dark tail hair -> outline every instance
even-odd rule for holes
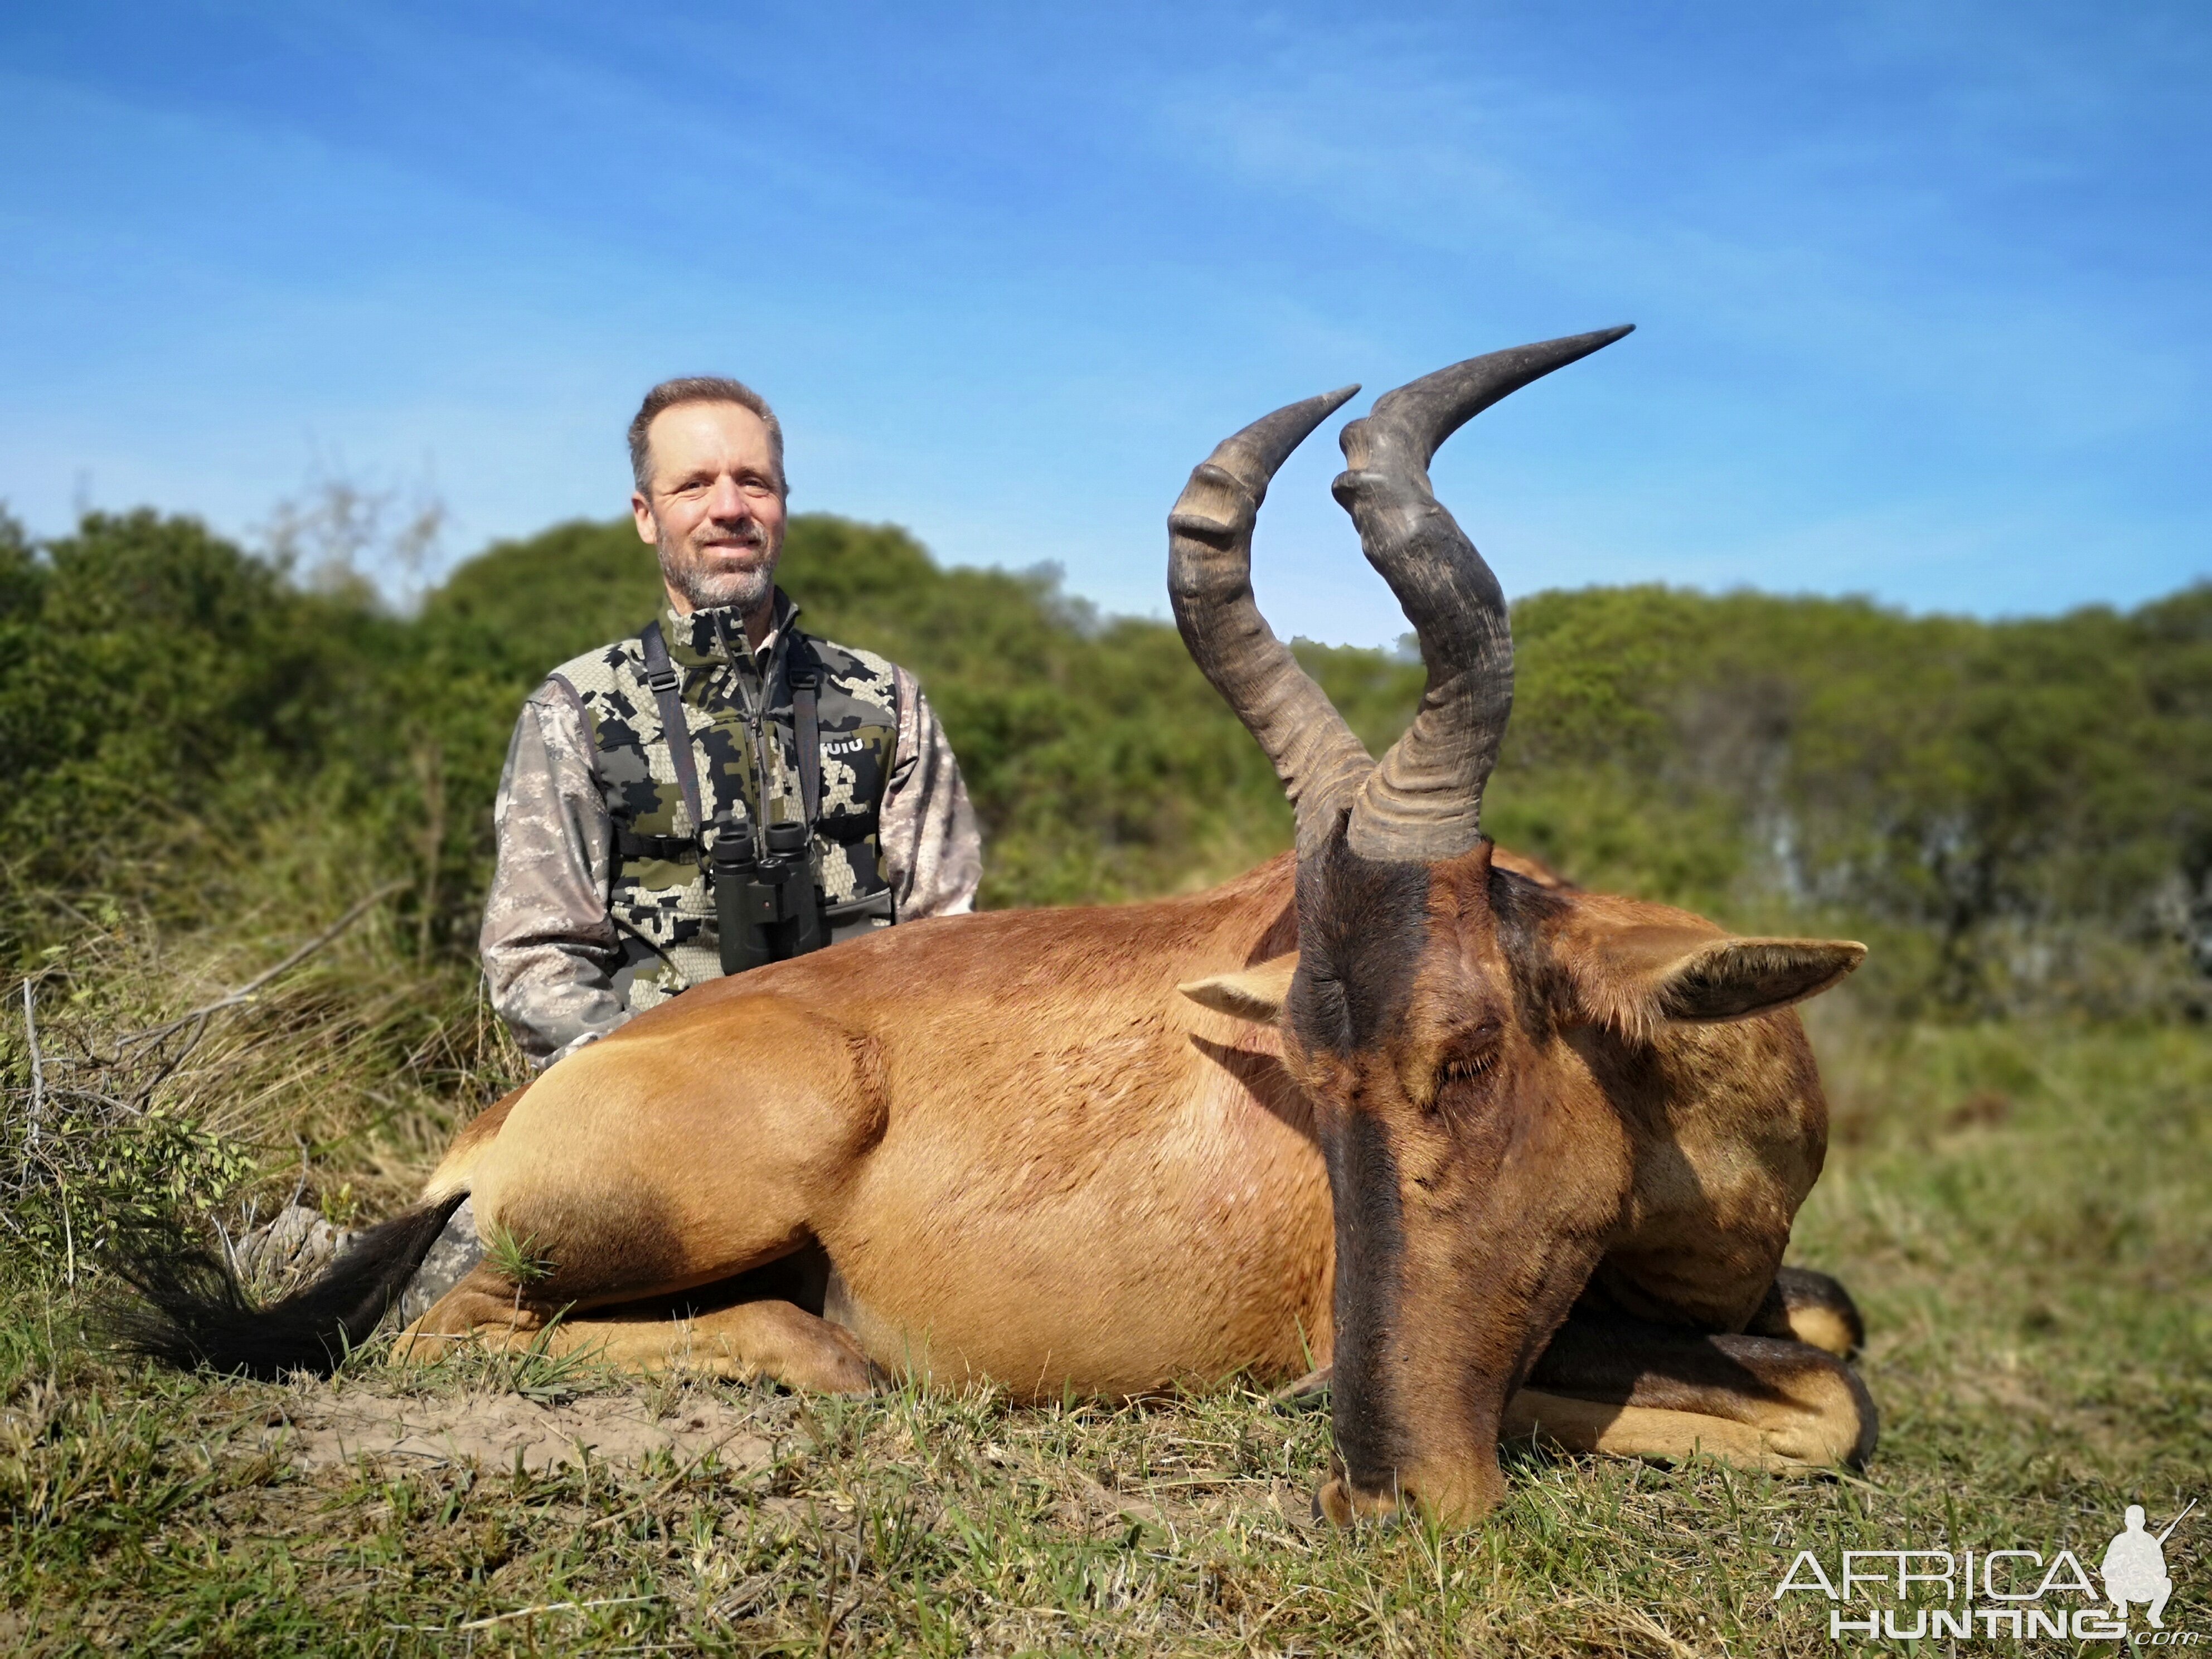
[[[230,1262],[202,1247],[149,1234],[120,1245],[109,1265],[138,1294],[136,1301],[111,1309],[102,1322],[117,1346],[185,1369],[199,1366],[267,1378],[301,1370],[328,1376],[350,1348],[366,1340],[401,1294],[465,1194],[456,1195],[406,1212],[365,1231],[316,1279],[276,1303],[260,1308],[249,1298]]]

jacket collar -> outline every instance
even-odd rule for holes
[[[774,660],[788,638],[799,609],[779,586],[772,593],[772,628],[756,656],[747,650],[743,616],[733,607],[715,607],[679,616],[672,606],[665,606],[660,621],[673,660],[686,667],[737,665],[757,671]]]

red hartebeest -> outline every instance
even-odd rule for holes
[[[1822,1164],[1826,1109],[1794,1002],[1836,983],[1863,955],[1856,943],[1735,939],[1688,913],[1546,882],[1480,835],[1479,806],[1511,700],[1510,638],[1498,584],[1428,483],[1435,447],[1489,403],[1614,339],[1624,329],[1478,357],[1391,393],[1346,429],[1337,495],[1415,628],[1429,674],[1417,719],[1377,766],[1264,623],[1249,590],[1249,535],[1273,471],[1350,391],[1286,408],[1225,441],[1194,472],[1171,517],[1170,592],[1188,648],[1274,763],[1297,811],[1296,851],[1207,893],[1115,908],[999,913],[915,923],[694,989],[576,1054],[464,1128],[412,1210],[292,1298],[264,1310],[164,1264],[141,1264],[141,1346],[231,1368],[327,1364],[325,1351],[366,1336],[465,1195],[479,1235],[520,1241],[549,1270],[519,1283],[486,1255],[404,1333],[402,1354],[439,1339],[545,1340],[642,1367],[686,1362],[816,1389],[865,1390],[881,1372],[997,1382],[1019,1395],[1127,1395],[1244,1370],[1271,1382],[1329,1364],[1340,1467],[1319,1498],[1336,1520],[1416,1502],[1449,1521],[1479,1516],[1501,1494],[1498,1437],[1539,1429],[1570,1447],[1790,1467],[1854,1462],[1872,1449],[1874,1409],[1841,1357],[1856,1340],[1856,1314],[1832,1280],[1779,1268],[1793,1217]]]

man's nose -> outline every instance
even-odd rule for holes
[[[706,503],[706,510],[712,518],[718,520],[744,520],[750,517],[750,507],[734,477],[727,473],[717,478],[711,489]]]

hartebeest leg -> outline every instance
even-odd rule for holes
[[[779,1065],[733,1068],[718,1044],[686,1040],[682,1024],[645,1020],[563,1060],[514,1100],[495,1130],[433,1176],[432,1194],[465,1188],[483,1257],[404,1333],[395,1357],[406,1358],[443,1339],[531,1340],[557,1318],[563,1322],[548,1341],[566,1352],[585,1340],[600,1342],[617,1363],[655,1365],[706,1352],[717,1368],[766,1374],[804,1386],[842,1389],[866,1385],[866,1366],[851,1341],[807,1311],[797,1285],[760,1282],[756,1276],[818,1252],[814,1224],[853,1179],[857,1164],[884,1132],[884,1087],[872,1042],[780,996],[745,996],[744,1028]],[[696,1306],[639,1304],[683,1296]]]
[[[428,1358],[447,1341],[470,1340],[501,1349],[541,1343],[549,1354],[588,1353],[622,1369],[642,1371],[687,1368],[744,1381],[762,1376],[793,1389],[853,1395],[869,1392],[875,1378],[866,1357],[851,1334],[790,1302],[775,1297],[745,1301],[700,1312],[647,1314],[618,1308],[563,1317],[560,1310],[516,1294],[514,1285],[486,1267],[468,1275],[402,1334],[394,1350],[394,1361]]]
[[[524,1347],[544,1342],[545,1354],[587,1354],[632,1372],[696,1370],[749,1382],[757,1378],[823,1394],[868,1394],[875,1376],[852,1334],[787,1301],[751,1301],[682,1316],[632,1316],[619,1310],[563,1318],[499,1293],[495,1277],[488,1273],[483,1284],[461,1281],[401,1336],[397,1358],[428,1358],[444,1340],[477,1340],[486,1347]]]
[[[1540,1433],[1572,1449],[1673,1459],[1701,1451],[1740,1466],[1775,1470],[1861,1465],[1874,1449],[1878,1425],[1874,1404],[1855,1372],[1833,1353],[1794,1340],[1743,1334],[1700,1334],[1581,1308],[1563,1326],[1505,1413],[1504,1437]]]
[[[1773,1285],[1746,1328],[1750,1334],[1792,1339],[1845,1358],[1854,1356],[1865,1343],[1864,1322],[1851,1297],[1838,1280],[1826,1274],[1803,1268],[1783,1267],[1778,1271]]]

